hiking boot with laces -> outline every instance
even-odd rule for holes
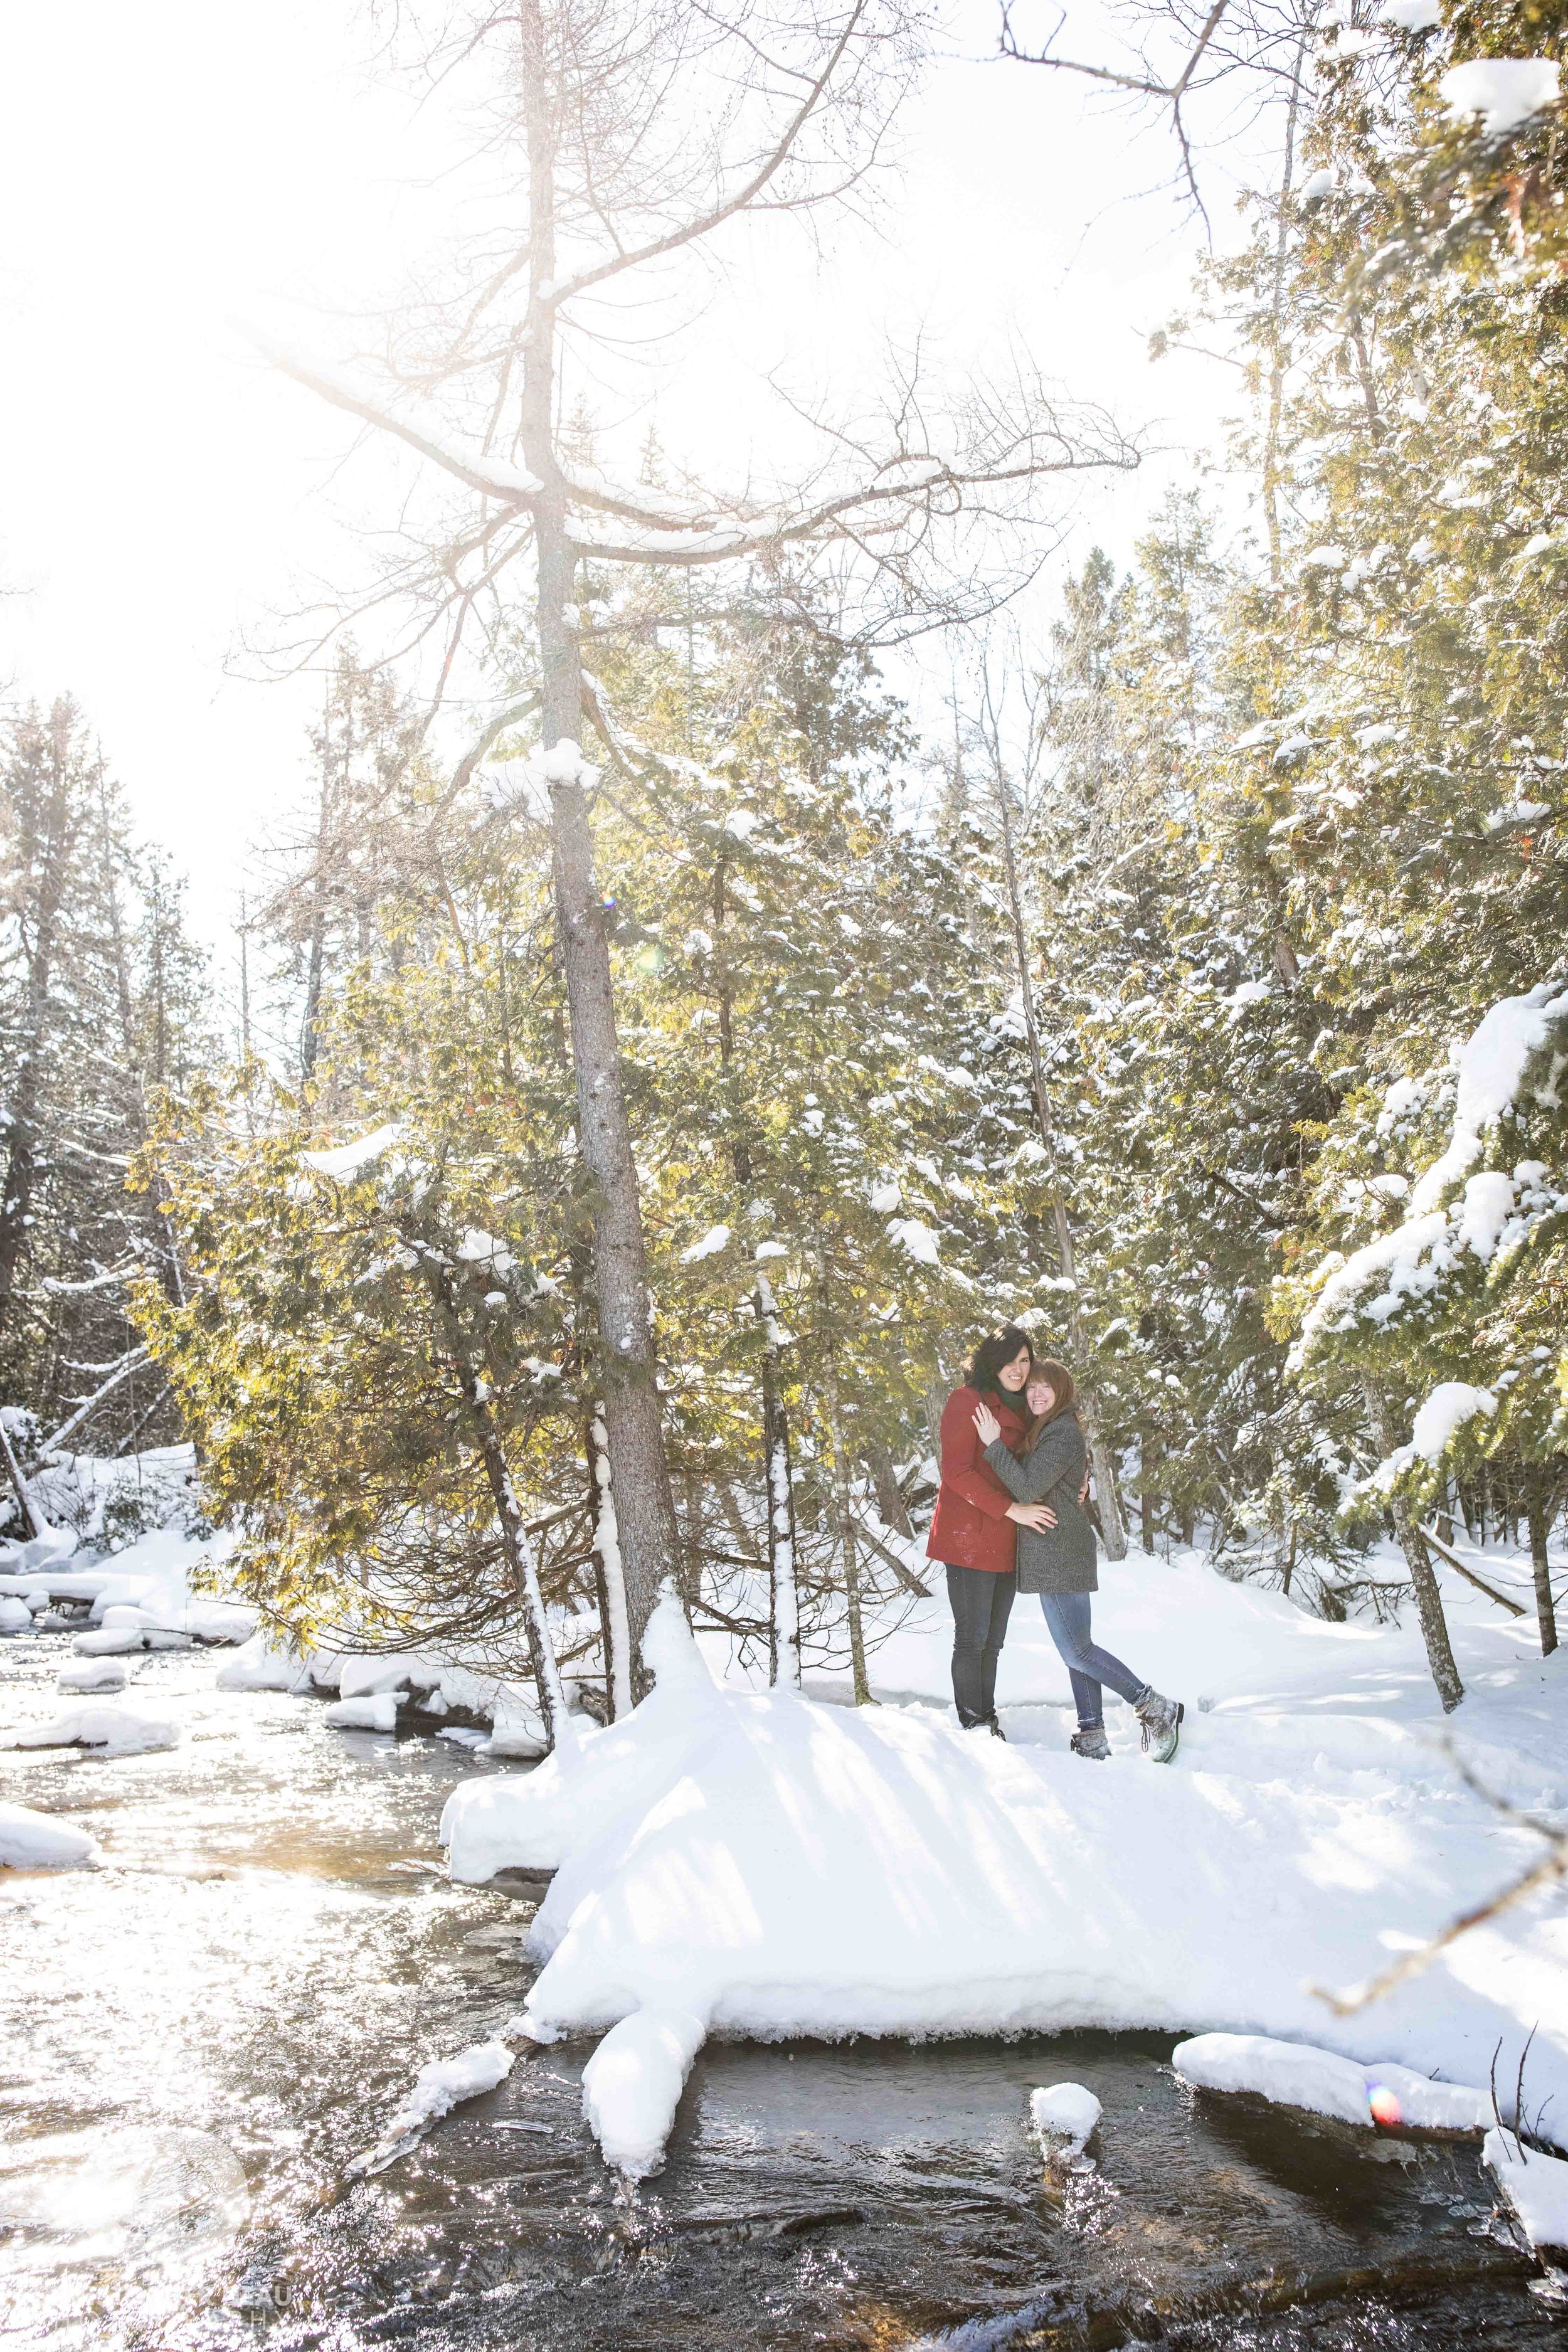
[[[1106,1734],[1101,1725],[1085,1727],[1081,1727],[1073,1733],[1069,1745],[1072,1753],[1090,1760],[1109,1760],[1110,1752]]]
[[[1149,1687],[1135,1703],[1135,1710],[1142,1727],[1142,1741],[1144,1754],[1156,1763],[1168,1763],[1176,1754],[1184,1711],[1183,1704],[1163,1696]]]

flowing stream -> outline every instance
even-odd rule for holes
[[[1191,2101],[1167,2071],[1173,2036],[1075,2034],[1005,2042],[710,2045],[693,2072],[665,2170],[634,2197],[616,2189],[581,2118],[579,2076],[590,2047],[568,2043],[522,2058],[499,2091],[456,2109],[409,2154],[368,2180],[344,2178],[425,2060],[494,2034],[518,2006],[528,1977],[519,1943],[540,1888],[458,1889],[445,1880],[434,1835],[445,1793],[475,1766],[447,1740],[331,1732],[312,1699],[215,1692],[216,1654],[168,1653],[140,1663],[126,1703],[181,1722],[179,1748],[118,1760],[7,1753],[0,1760],[3,1796],[70,1815],[102,1838],[109,1866],[93,1873],[1,1872],[0,2352],[206,2352],[206,2347],[506,2347],[506,2352],[746,2352],[761,2347],[1096,2352],[1135,2341],[1191,2347],[1528,2347],[1563,2340],[1563,2318],[1529,2292],[1533,2270],[1487,2230],[1491,2203],[1473,2146],[1397,2141]],[[1025,2126],[1030,2087],[1064,2079],[1086,2083],[1104,2103],[1094,2168],[1048,2180]],[[0,1642],[0,1720],[42,1714],[69,1643],[63,1633]]]

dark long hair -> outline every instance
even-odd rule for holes
[[[1040,1380],[1048,1382],[1055,1393],[1055,1402],[1048,1412],[1030,1417],[1022,1449],[1026,1453],[1031,1450],[1046,1428],[1065,1415],[1079,1419],[1076,1408],[1076,1382],[1068,1368],[1058,1360],[1041,1359],[1032,1364],[1030,1381]]]
[[[975,1350],[966,1375],[967,1384],[983,1394],[989,1392],[1001,1394],[998,1376],[1001,1367],[1014,1360],[1021,1349],[1028,1349],[1033,1366],[1033,1349],[1028,1334],[1017,1326],[1010,1325],[981,1342]]]

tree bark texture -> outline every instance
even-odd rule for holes
[[[1527,1507],[1527,1513],[1540,1638],[1542,1656],[1549,1655],[1557,1647],[1558,1642],[1549,1551],[1550,1527],[1545,1477],[1539,1473],[1531,1475]]]
[[[1409,1567],[1428,1664],[1445,1712],[1452,1712],[1463,1701],[1464,1688],[1454,1659],[1439,1590],[1426,1543],[1409,1502],[1398,1497],[1392,1505],[1395,1531]],[[1363,1383],[1363,1393],[1371,1428],[1380,1458],[1386,1458],[1393,1446],[1384,1401],[1372,1382]]]
[[[595,869],[586,791],[576,773],[551,786],[556,926],[569,1009],[581,1153],[590,1187],[604,1420],[625,1577],[634,1694],[642,1693],[641,1636],[679,1550],[675,1510],[664,1453],[647,1257],[615,1015],[608,940]],[[580,642],[574,595],[575,562],[554,440],[555,320],[549,292],[555,268],[554,140],[541,0],[523,0],[520,10],[530,184],[531,296],[521,394],[523,459],[542,486],[535,501],[536,607],[543,749],[581,738],[583,704]]]

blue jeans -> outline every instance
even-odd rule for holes
[[[1091,1593],[1044,1594],[1039,1595],[1047,1629],[1068,1671],[1080,1729],[1101,1727],[1103,1720],[1102,1685],[1107,1685],[1130,1705],[1136,1703],[1150,1687],[1115,1656],[1094,1643],[1091,1634]]]

